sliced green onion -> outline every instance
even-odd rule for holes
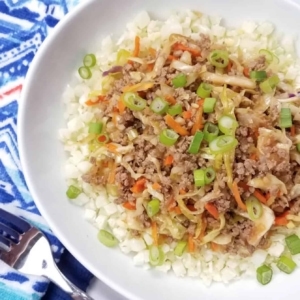
[[[257,274],[257,280],[263,285],[264,285],[268,284],[271,280],[272,278],[273,272],[271,268],[265,265],[262,265],[262,266],[258,268],[256,272]]]
[[[66,192],[67,197],[70,199],[76,199],[79,195],[80,193],[81,195],[81,190],[73,185],[72,186],[71,184]]]
[[[260,82],[260,87],[263,92],[267,94],[273,93],[274,89],[280,81],[279,77],[277,75],[273,75],[266,80],[261,83]]]
[[[174,250],[174,254],[177,256],[182,256],[187,246],[187,242],[185,241],[179,241],[176,246]]]
[[[167,112],[169,115],[173,116],[178,115],[182,113],[182,105],[180,104],[176,104],[170,107],[169,108]]]
[[[214,180],[216,176],[215,170],[211,167],[209,167],[204,170],[205,174],[205,184],[209,184],[214,181]]]
[[[118,240],[109,232],[105,230],[100,230],[98,234],[98,238],[100,242],[104,245],[108,247],[113,247],[117,245],[118,244]]]
[[[300,253],[300,240],[298,236],[294,234],[290,236],[285,238],[286,243],[288,248],[292,255],[295,255]]]
[[[159,212],[160,208],[160,201],[158,199],[154,199],[150,201],[149,201],[147,205],[147,213],[150,218],[157,214]]]
[[[206,122],[204,128],[204,140],[205,140],[209,143],[215,139],[219,134],[219,127],[214,124],[210,122]]]
[[[167,112],[169,107],[169,103],[162,99],[163,98],[156,97],[152,102],[150,106],[150,108],[154,113],[162,115],[163,114]]]
[[[218,125],[221,132],[227,135],[231,135],[236,129],[238,127],[238,123],[234,118],[227,116],[222,116],[218,121]]]
[[[159,266],[163,264],[165,259],[165,257],[164,253],[160,247],[153,245],[149,247],[149,256],[150,264],[153,266]]]
[[[252,196],[250,196],[246,201],[246,205],[247,211],[251,220],[256,220],[260,218],[262,216],[263,210],[262,206],[260,202],[256,197]]]
[[[197,169],[199,170],[194,170],[194,182],[196,187],[201,187],[205,186],[205,170],[203,169]]]
[[[83,62],[84,66],[90,68],[96,65],[96,58],[94,54],[88,54],[84,56]]]
[[[146,106],[146,100],[140,97],[139,96],[138,94],[131,92],[127,92],[122,95],[122,97],[123,101],[126,107],[133,111],[139,111],[143,110]]]
[[[298,152],[300,153],[300,144],[299,142],[296,146]]]
[[[90,69],[86,67],[82,66],[84,67],[80,67],[78,70],[78,72],[81,78],[84,79],[90,79],[92,77],[92,73]]]
[[[266,59],[267,63],[270,63],[274,61],[275,63],[279,63],[279,61],[278,57],[268,50],[264,49],[261,49],[259,52],[259,54],[264,55]]]
[[[169,129],[165,129],[160,133],[159,138],[160,143],[164,144],[162,145],[170,146],[174,145],[179,137],[179,135],[174,131]]]
[[[234,149],[238,144],[238,143],[237,139],[232,136],[223,135],[216,138],[208,144],[210,149],[214,154],[223,153],[227,152]]]
[[[100,144],[104,144],[108,142],[109,140],[109,138],[107,134],[102,134],[97,137],[97,142]]]
[[[188,149],[188,153],[193,154],[197,154],[199,152],[202,141],[204,137],[204,133],[200,131],[197,131],[194,136],[192,141]]]
[[[203,105],[203,109],[204,113],[211,113],[215,110],[214,109],[216,102],[216,98],[205,98]]]
[[[198,88],[196,94],[197,92],[197,95],[201,98],[206,98],[210,96],[212,90],[212,86],[209,84],[202,82]]]
[[[184,87],[186,85],[187,81],[187,76],[184,74],[178,74],[177,76],[173,78],[172,83],[175,88]]]
[[[229,55],[227,51],[221,50],[215,50],[211,52],[208,57],[208,61],[214,66],[218,68],[223,68],[227,67],[227,66],[229,62]]]
[[[277,263],[277,267],[282,271],[288,274],[291,274],[295,269],[297,265],[296,264],[292,259],[286,256],[281,256],[278,261]]]
[[[103,128],[103,123],[101,122],[97,122],[99,123],[90,123],[89,126],[89,130],[88,132],[90,133],[99,134],[101,133]]]
[[[290,108],[281,108],[280,115],[280,119],[279,126],[282,128],[288,128],[292,127],[292,116]]]
[[[250,78],[255,80],[258,81],[262,81],[267,78],[267,74],[266,71],[251,71],[250,74]]]

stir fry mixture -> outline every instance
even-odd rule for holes
[[[139,37],[135,37],[133,53],[123,49],[119,50],[115,66],[103,73],[102,91],[92,91],[86,105],[95,108],[94,120],[89,126],[89,135],[83,142],[88,143],[91,152],[90,161],[94,166],[81,179],[95,187],[105,186],[110,194],[115,197],[115,203],[128,210],[128,223],[133,224],[132,235],[139,236],[148,228],[152,229],[153,246],[149,261],[158,266],[164,259],[159,244],[177,241],[175,254],[180,256],[185,250],[195,254],[201,247],[208,247],[217,252],[229,252],[248,257],[258,248],[266,249],[270,244],[270,236],[279,228],[294,228],[300,220],[300,133],[300,97],[289,82],[280,80],[275,71],[278,58],[266,49],[261,49],[253,60],[245,61],[240,53],[229,53],[225,47],[213,44],[208,36],[202,34],[200,40],[196,41],[184,36],[172,34],[160,50],[144,49]],[[84,66],[79,69],[80,76],[86,80],[91,76],[91,69],[96,63],[96,55],[90,54],[84,58]],[[294,235],[287,238],[287,245],[293,254],[300,253],[300,239]],[[264,264],[258,271],[258,279],[265,284],[270,280],[270,268]],[[106,231],[102,231],[98,238],[111,246],[116,244],[116,239]],[[280,263],[282,268],[290,271],[295,267],[289,257],[282,257]],[[71,186],[71,193],[76,193],[76,188]]]

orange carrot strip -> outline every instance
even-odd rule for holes
[[[136,205],[128,201],[124,203],[123,202],[123,207],[129,210],[136,210]]]
[[[196,211],[196,207],[195,209],[194,205],[187,205],[187,208],[191,211]]]
[[[236,201],[238,205],[242,210],[247,211],[246,205],[242,202],[238,188],[237,182],[235,180],[232,185],[232,192]]]
[[[184,189],[180,189],[179,192],[180,195],[182,195],[186,194],[186,191]]]
[[[152,188],[155,190],[160,190],[162,187],[159,183],[155,182],[154,184],[153,182]]]
[[[121,115],[124,111],[125,111],[126,107],[124,103],[121,98],[120,98],[118,102],[118,109]]]
[[[175,60],[178,58],[174,57],[176,56],[170,55],[168,56],[168,60],[172,60],[170,61]]]
[[[167,125],[179,134],[183,136],[184,136],[188,135],[188,131],[178,123],[175,120],[171,115],[166,115],[165,117],[165,121]]]
[[[117,112],[113,111],[115,112],[113,112],[112,121],[115,126],[117,126],[117,114],[118,116]]]
[[[268,203],[267,202],[267,200],[265,196],[257,189],[256,189],[253,194],[258,200],[264,204]]]
[[[275,217],[275,225],[280,226],[284,226],[288,224],[287,216],[289,213],[289,211],[287,211],[285,212],[279,216]]]
[[[202,226],[200,236],[199,234],[198,240],[200,240],[200,242],[205,235],[205,233],[207,226],[207,220],[204,216],[203,214],[202,216]]]
[[[193,56],[200,56],[201,54],[200,50],[186,46],[182,44],[178,43],[176,43],[173,47],[174,50],[179,50],[186,51],[190,52]]]
[[[195,244],[193,238],[194,237],[190,234],[189,233],[188,240],[188,250],[191,254],[192,253],[195,251]]]
[[[257,161],[258,159],[257,155],[254,151],[250,156],[249,158],[252,160],[253,160]]]
[[[174,157],[172,155],[168,155],[164,160],[164,166],[167,166],[172,165],[173,161],[174,161]]]
[[[182,113],[184,119],[191,119],[192,115],[192,112],[190,111],[184,111],[183,114]]]
[[[115,144],[109,143],[105,145],[107,149],[111,152],[116,153],[117,147]]]
[[[97,95],[97,100],[95,101],[90,100],[90,99],[85,102],[86,105],[88,106],[92,106],[97,104],[106,100],[106,97],[103,95],[99,95],[98,97]]]
[[[205,209],[216,219],[220,218],[219,217],[219,213],[215,205],[211,203],[206,203],[205,205]]]
[[[210,243],[211,249],[212,251],[217,252],[220,250],[220,246],[217,244],[213,242]]]
[[[243,71],[244,76],[246,77],[250,77],[250,69],[246,67],[245,67]]]
[[[166,95],[165,98],[165,100],[171,104],[176,104],[176,99],[171,95]]]
[[[145,188],[146,180],[145,178],[141,178],[137,180],[131,189],[132,192],[136,194],[143,192]]]
[[[290,133],[293,138],[296,134],[296,129],[295,125],[292,125],[291,130],[290,128]]]
[[[180,208],[181,207],[176,206],[174,209],[175,213],[178,215],[182,214],[182,212]]]
[[[149,71],[149,72],[153,70],[155,64],[153,63],[151,63],[147,65],[147,71]]]
[[[138,57],[140,52],[140,38],[141,37],[137,36],[135,38],[135,45],[133,53],[133,57]]]
[[[149,50],[150,54],[155,57],[156,57],[157,52],[154,48],[150,47]]]
[[[191,132],[193,135],[199,130],[203,128],[203,123],[202,119],[203,113],[203,107],[201,104],[196,113],[195,122],[192,128]],[[199,101],[200,105],[202,102]]]
[[[152,229],[152,233],[153,243],[156,247],[158,244],[158,237],[157,224],[156,222],[152,222],[152,227],[151,225]]]

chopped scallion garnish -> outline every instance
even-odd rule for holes
[[[83,62],[84,66],[90,68],[94,66],[95,66],[96,62],[96,58],[94,54],[88,54],[84,56]]]
[[[292,259],[286,256],[281,256],[278,261],[277,263],[277,267],[282,271],[288,274],[291,274],[295,269],[297,265],[296,264]]]
[[[223,68],[227,67],[227,66],[229,62],[229,55],[227,51],[221,50],[215,50],[211,52],[208,57],[208,61],[214,66],[218,68]]]
[[[300,240],[298,236],[294,234],[293,235],[286,237],[285,240],[288,248],[292,255],[295,255],[300,253]]]
[[[73,185],[70,185],[67,191],[66,192],[67,197],[70,199],[76,199],[82,191],[78,188]]]
[[[179,241],[176,246],[174,252],[175,255],[178,256],[182,256],[187,246],[187,242],[185,241]]]
[[[250,196],[246,201],[246,205],[247,211],[251,220],[256,220],[260,218],[262,216],[263,210],[262,206],[260,202],[256,197],[252,196]]]
[[[92,73],[90,69],[87,67],[83,66],[79,68],[78,71],[79,74],[82,79],[90,79],[92,77]]]
[[[200,131],[197,131],[193,138],[193,139],[188,149],[188,153],[195,154],[197,154],[199,152],[202,141],[204,137],[204,133]]]
[[[169,107],[169,103],[162,99],[163,98],[156,97],[152,102],[150,106],[150,108],[154,113],[162,115],[162,114],[166,113]]]
[[[215,139],[219,134],[219,127],[214,124],[210,122],[206,122],[204,128],[204,141],[205,139],[208,143]]]
[[[179,137],[179,135],[174,131],[169,129],[165,129],[160,133],[159,138],[160,143],[164,144],[166,146],[170,146],[174,145]]]
[[[203,105],[203,112],[206,113],[210,113],[214,112],[214,108],[216,103],[216,98],[205,98]]]
[[[215,170],[211,167],[209,167],[204,170],[205,174],[205,184],[209,184],[214,181],[214,180],[216,176]]]
[[[150,201],[149,201],[147,205],[147,210],[146,208],[148,216],[151,218],[159,212],[160,208],[160,201],[158,199],[154,199]]]
[[[89,131],[87,132],[95,134],[99,134],[101,133],[103,128],[103,123],[101,122],[97,122],[99,123],[90,123],[89,126]]]
[[[230,135],[234,132],[238,126],[238,122],[233,118],[229,116],[223,116],[219,119],[218,124],[219,128],[221,132],[227,135]]]
[[[126,107],[133,111],[139,111],[143,110],[146,106],[146,100],[142,98],[136,93],[131,92],[127,92],[122,95],[122,99]]]
[[[288,128],[292,127],[292,116],[290,108],[281,108],[280,115],[280,119],[279,126],[282,128]]]
[[[262,266],[258,268],[256,272],[257,274],[257,280],[263,285],[264,285],[268,284],[271,280],[272,278],[273,272],[271,268],[265,265],[262,265]]]
[[[237,139],[232,136],[223,135],[216,138],[208,144],[211,151],[215,154],[224,153],[234,149],[238,144],[238,143]]]
[[[149,260],[151,265],[154,266],[158,266],[163,264],[165,259],[165,257],[164,253],[160,247],[153,245],[149,248]]]
[[[197,92],[197,95],[201,98],[206,98],[210,96],[212,90],[212,86],[209,84],[202,82],[198,88],[196,94]]]
[[[182,105],[180,104],[174,104],[173,106],[169,107],[168,111],[167,112],[169,115],[174,116],[178,115],[182,113]]]
[[[113,247],[117,245],[118,244],[118,240],[116,239],[114,235],[113,235],[109,232],[105,230],[100,230],[98,234],[98,238],[100,242],[104,245],[108,247]]]
[[[261,83],[260,82],[260,87],[262,91],[266,94],[271,94],[274,90],[274,89],[280,81],[279,77],[276,75],[274,75],[272,76]]]
[[[205,173],[204,169],[197,169],[199,170],[194,170],[194,182],[196,187],[201,187],[205,186]]]
[[[173,78],[172,83],[175,88],[184,87],[186,85],[187,81],[187,76],[184,74],[181,74],[177,75],[177,76]]]
[[[262,81],[267,78],[267,74],[266,71],[251,71],[250,74],[250,78],[255,80],[258,81]]]

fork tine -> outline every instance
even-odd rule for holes
[[[7,252],[10,251],[11,247],[10,241],[4,237],[2,236],[0,236],[0,249],[2,249]]]
[[[4,235],[6,238],[12,238],[13,241],[18,241],[19,239],[19,233],[13,229],[4,224],[0,222],[0,235]],[[7,234],[9,237],[6,236]]]
[[[22,219],[16,216],[15,216],[8,212],[2,209],[0,209],[0,222],[10,227],[13,227],[16,231],[20,233],[24,233],[28,231],[32,226],[29,223]]]

